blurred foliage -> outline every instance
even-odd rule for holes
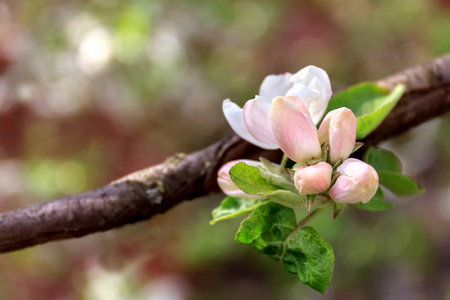
[[[376,79],[450,51],[450,6],[448,1],[401,0],[295,1],[291,0],[231,1],[182,0],[129,1],[107,0],[50,1],[42,0],[4,1],[0,2],[0,209],[4,211],[97,187],[130,172],[159,162],[175,152],[189,152],[206,146],[231,132],[222,116],[221,101],[228,97],[241,104],[253,97],[265,75],[297,70],[309,64],[320,66],[329,72],[335,92],[358,81]],[[426,194],[407,201],[389,194],[385,195],[387,200],[397,205],[394,210],[380,213],[348,210],[335,221],[326,212],[312,224],[336,250],[336,268],[332,284],[323,297],[299,283],[294,275],[285,274],[282,266],[233,241],[239,222],[232,220],[209,226],[211,209],[219,204],[219,197],[206,198],[183,204],[162,216],[122,229],[79,239],[54,243],[0,256],[0,299],[250,299],[441,299],[450,296],[450,234],[450,185],[448,171],[450,164],[450,118],[446,117],[429,123],[382,146],[398,152],[407,172],[428,189]]]

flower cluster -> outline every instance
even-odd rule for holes
[[[296,163],[291,171],[293,183],[300,195],[321,195],[326,199],[332,199],[338,203],[352,204],[360,202],[366,203],[373,197],[378,187],[378,175],[374,168],[359,160],[349,157],[355,148],[357,125],[357,118],[349,108],[341,108],[331,111],[326,115],[318,130],[316,126],[324,115],[331,95],[331,88],[328,76],[324,70],[313,66],[308,66],[295,74],[271,75],[265,78],[260,89],[260,95],[247,102],[242,109],[229,100],[224,100],[223,107],[225,117],[235,132],[244,139],[264,149],[281,149],[287,157]],[[254,166],[262,165],[258,161],[240,160],[227,163],[218,172],[218,183],[225,194],[235,197],[261,199],[265,197],[246,194],[237,187],[231,179],[229,172],[233,165],[241,161]]]

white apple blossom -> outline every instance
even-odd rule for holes
[[[245,140],[258,146],[265,149],[278,149],[279,146],[273,133],[270,118],[270,111],[272,104],[274,98],[278,96],[295,96],[299,98],[309,111],[312,121],[316,124],[320,121],[327,108],[332,92],[329,77],[325,71],[315,66],[307,66],[299,71],[294,75],[287,73],[280,75],[269,75],[262,82],[259,93],[254,99],[250,100],[241,108],[227,98],[223,103],[223,112],[228,122],[234,131]]]

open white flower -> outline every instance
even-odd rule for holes
[[[299,71],[294,75],[287,73],[280,75],[269,75],[262,82],[259,93],[254,99],[247,101],[243,109],[228,99],[223,102],[223,108],[224,114],[228,122],[234,131],[245,140],[262,148],[270,150],[280,148],[273,134],[270,119],[270,109],[274,98],[278,96],[296,96],[304,103],[309,112],[314,123],[317,124],[322,118],[325,112],[332,93],[329,77],[325,71],[315,66],[307,66]]]

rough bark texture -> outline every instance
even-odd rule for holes
[[[0,253],[16,250],[52,241],[72,238],[120,227],[129,224],[148,219],[157,214],[162,213],[181,202],[203,196],[219,190],[216,184],[216,172],[223,163],[235,159],[263,156],[273,159],[281,159],[280,151],[264,151],[232,135],[202,150],[188,155],[180,154],[170,158],[163,163],[131,174],[103,187],[77,195],[70,196],[0,214]],[[430,119],[444,114],[450,110],[450,54],[430,62],[410,69],[376,82],[391,89],[400,82],[406,85],[406,93],[385,121],[363,141],[368,145],[372,145],[408,130]]]

